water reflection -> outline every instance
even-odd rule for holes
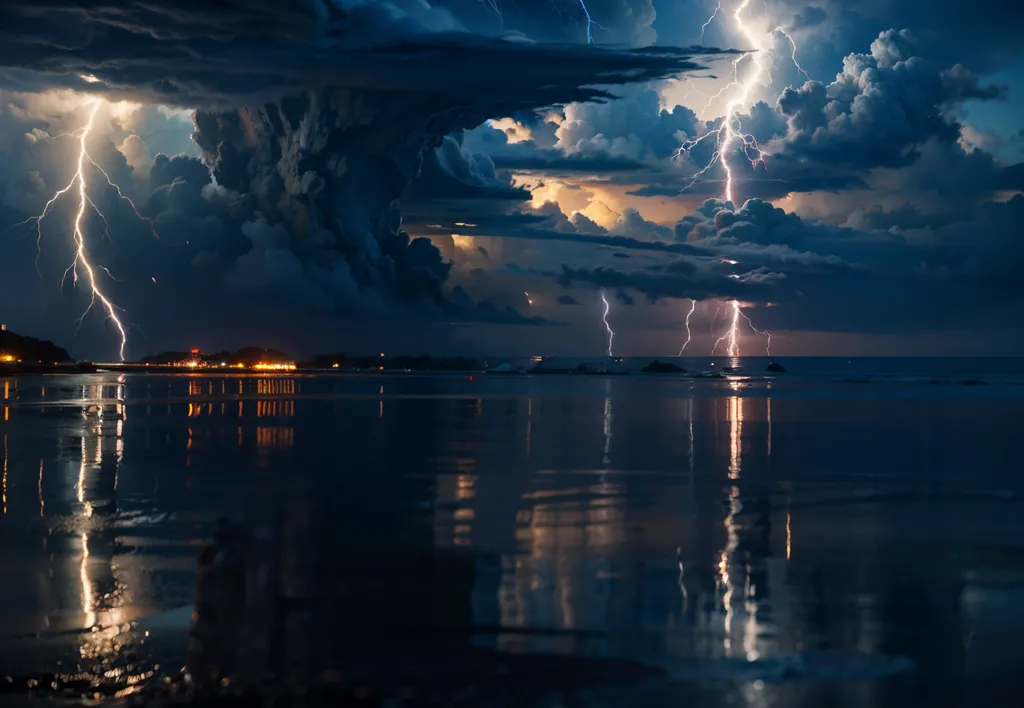
[[[834,409],[789,391],[736,382],[688,383],[651,392],[649,380],[582,380],[579,395],[515,389],[520,383],[388,378],[388,418],[381,415],[385,395],[379,379],[303,380],[304,397],[295,378],[124,379],[98,378],[10,392],[12,415],[4,426],[3,522],[24,549],[0,549],[7,567],[24,567],[34,600],[0,598],[0,618],[45,616],[49,630],[95,626],[82,640],[83,657],[118,651],[119,626],[142,614],[189,601],[196,545],[217,516],[244,514],[243,498],[255,489],[276,499],[301,479],[311,500],[331,510],[323,535],[339,574],[358,586],[337,612],[352,621],[422,622],[500,627],[485,640],[507,649],[669,655],[678,667],[695,658],[758,663],[810,648],[931,653],[923,659],[947,668],[970,653],[971,671],[984,671],[986,653],[1008,646],[993,637],[1024,603],[1014,592],[1022,568],[1004,549],[1014,547],[1016,481],[1008,480],[999,507],[985,506],[979,526],[938,509],[921,494],[957,478],[943,460],[963,460],[956,436],[911,437],[912,409],[900,401],[858,402],[847,426],[820,427]],[[908,484],[905,470],[886,467],[897,482],[865,478],[863,466],[848,460],[879,431],[877,420],[902,432],[909,464],[927,464],[929,487]],[[916,504],[850,501],[866,489],[877,496],[899,493]],[[745,680],[741,701],[770,702],[770,690]],[[22,404],[35,395],[74,411],[53,413]],[[1001,428],[1001,446],[1016,439]],[[923,457],[923,444],[941,451]],[[872,705],[864,696],[847,705]],[[437,394],[462,385],[452,397]]]
[[[602,464],[606,466],[610,464],[610,456],[612,437],[612,419],[613,415],[611,391],[611,379],[605,379],[605,393],[603,419],[603,432],[604,440]]]

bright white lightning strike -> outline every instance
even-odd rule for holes
[[[42,234],[41,224],[59,198],[71,191],[77,185],[78,207],[73,223],[72,235],[75,253],[74,259],[65,271],[61,281],[62,286],[70,272],[73,283],[77,286],[79,279],[79,268],[83,269],[90,291],[90,302],[79,319],[80,323],[99,301],[109,318],[114,324],[120,336],[119,357],[124,361],[127,338],[125,327],[116,314],[118,309],[102,290],[97,280],[95,270],[100,269],[110,276],[109,272],[104,266],[91,264],[85,241],[83,220],[88,206],[108,225],[106,218],[88,195],[86,173],[86,161],[99,171],[121,199],[127,201],[138,218],[146,222],[155,237],[151,221],[140,215],[133,203],[110,178],[88,153],[87,142],[102,102],[97,99],[92,102],[88,120],[85,126],[74,133],[80,139],[76,171],[70,182],[51,197],[40,214],[21,223],[35,222],[37,237],[37,252],[41,245]]]
[[[614,333],[608,321],[608,317],[610,310],[610,304],[606,297],[604,290],[601,290],[601,298],[604,308],[602,318],[608,334],[608,338],[607,357],[613,357],[613,347]]]
[[[695,310],[697,300],[691,299],[691,307],[685,318],[685,327],[687,335],[686,340],[681,347],[677,356],[681,356],[692,339],[690,325],[690,319]]]
[[[731,357],[739,357],[739,339],[738,326],[740,310],[738,301],[733,300],[729,303],[733,313],[730,327],[725,334],[718,338],[715,343],[712,350],[712,355],[714,355],[722,341],[728,340],[727,347],[727,355]]]
[[[745,21],[744,14],[751,0],[742,0],[732,15],[735,24],[753,52],[737,57],[733,62],[733,80],[707,102],[706,111],[714,101],[731,90],[736,91],[726,105],[725,114],[719,127],[698,138],[685,142],[677,152],[677,157],[692,150],[706,140],[715,139],[715,148],[709,162],[692,176],[684,191],[697,183],[715,165],[720,162],[725,173],[723,200],[734,205],[733,167],[730,163],[730,156],[739,149],[753,167],[764,166],[765,155],[754,136],[743,132],[739,114],[748,106],[754,86],[760,84],[771,85],[772,49],[764,46],[763,42]],[[791,59],[796,68],[809,80],[809,75],[796,59],[797,46],[792,36],[778,26],[771,34],[779,33],[787,39],[791,47]],[[720,1],[714,11],[701,28],[701,43],[703,43],[704,33],[722,9]],[[741,78],[741,62],[749,57],[750,67]]]
[[[744,318],[753,332],[767,338],[766,353],[771,356],[771,336],[769,332],[760,330],[755,327],[749,317],[741,309],[738,300],[732,300],[728,303],[732,310],[732,317],[729,329],[720,337],[716,341],[712,350],[712,356],[716,352],[718,347],[723,341],[727,341],[726,352],[727,356],[735,358],[740,356],[740,340],[739,331],[740,317]]]

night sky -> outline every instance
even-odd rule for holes
[[[1024,353],[1024,125],[1024,4],[993,0],[820,0],[723,0],[717,13],[715,0],[583,0],[509,0],[301,0],[181,0],[176,3],[47,1],[0,9],[0,322],[20,333],[52,339],[83,359],[116,360],[121,339],[100,298],[80,321],[92,298],[85,261],[126,329],[128,359],[168,349],[274,346],[300,356],[322,351],[499,355],[601,356],[607,346],[600,295],[608,298],[617,356],[675,354],[685,339],[684,320],[695,299],[689,354],[709,354],[735,300],[781,355],[1007,355]],[[77,167],[84,134],[82,258],[77,265],[74,222],[81,203]],[[740,352],[763,355],[764,339],[745,327]],[[32,220],[58,191],[70,185],[38,224]]]

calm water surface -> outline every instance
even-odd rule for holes
[[[3,499],[0,520],[0,675],[53,670],[44,647],[54,636],[83,658],[124,650],[113,638],[138,621],[190,604],[196,555],[218,517],[242,517],[255,498],[306,496],[330,509],[325,541],[336,559],[361,559],[347,599],[354,624],[382,633],[413,626],[467,634],[470,641],[511,651],[630,657],[665,669],[672,681],[598,693],[586,705],[994,705],[1024,689],[1024,500],[1022,412],[1024,387],[774,380],[690,380],[651,377],[501,377],[482,375],[304,376],[97,376],[3,379],[2,388]]]

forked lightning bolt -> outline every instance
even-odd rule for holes
[[[720,91],[709,99],[704,109],[708,111],[715,100],[732,91],[719,127],[698,138],[683,143],[677,152],[677,157],[689,153],[700,144],[712,138],[715,142],[715,148],[707,164],[693,175],[684,190],[691,188],[707,174],[715,165],[720,163],[725,174],[723,199],[734,206],[734,181],[733,166],[730,162],[731,155],[741,151],[752,167],[764,166],[765,155],[754,136],[743,131],[739,113],[750,105],[751,93],[756,84],[771,85],[771,69],[775,67],[772,58],[773,51],[745,21],[744,14],[750,4],[750,0],[742,0],[732,15],[735,25],[745,39],[750,52],[736,58],[733,62],[733,79]],[[771,34],[780,34],[786,38],[791,47],[791,59],[796,68],[809,80],[810,76],[797,60],[797,46],[792,36],[781,27],[777,27]],[[720,1],[714,11],[701,28],[701,44],[707,29],[722,9]],[[745,68],[741,78],[741,63],[749,57],[749,68]]]
[[[720,337],[716,341],[712,350],[712,356],[716,353],[718,346],[725,340],[727,340],[727,355],[731,357],[739,357],[739,342],[738,323],[740,311],[738,301],[733,300],[729,303],[733,313],[730,328]]]
[[[740,316],[746,320],[752,331],[767,338],[766,354],[771,355],[771,334],[766,331],[761,331],[754,327],[750,319],[742,310],[737,300],[730,300],[729,305],[732,310],[732,316],[729,328],[723,335],[716,340],[712,350],[712,356],[723,341],[727,342],[726,349],[727,356],[735,358],[740,356],[740,337],[739,332]]]
[[[610,304],[606,297],[604,290],[601,290],[601,299],[603,303],[603,313],[602,318],[608,334],[608,338],[607,357],[613,357],[613,347],[614,333],[608,321],[608,317],[610,310]]]
[[[766,345],[766,354],[771,357],[771,340],[772,336],[770,332],[757,329],[753,324],[749,316],[741,310],[737,303],[736,309],[747,322],[751,330],[757,334],[766,337],[767,340]]]
[[[704,141],[714,140],[714,150],[708,163],[694,174],[684,191],[698,182],[719,162],[725,174],[723,199],[735,210],[734,173],[730,159],[737,152],[741,152],[752,167],[763,166],[765,155],[754,136],[743,132],[740,114],[751,103],[751,93],[756,84],[771,85],[772,51],[746,22],[744,15],[750,4],[750,0],[742,0],[731,15],[735,25],[752,51],[733,60],[733,80],[715,95],[709,98],[704,110],[708,111],[716,99],[732,91],[719,127],[698,138],[683,143],[676,157],[689,153]],[[729,330],[715,341],[712,355],[723,342],[727,342],[728,356],[736,357],[740,354],[739,320],[742,315],[754,333],[767,337],[767,354],[771,354],[771,333],[755,328],[750,318],[742,310],[737,300],[730,300],[732,315]],[[810,76],[797,60],[797,45],[792,36],[781,27],[776,27],[771,34],[779,34],[786,38],[791,48],[790,58],[797,70],[809,81]],[[721,0],[719,0],[712,14],[701,27],[700,40],[703,44],[705,32],[722,10]],[[689,342],[688,314],[687,319],[687,341],[680,351],[680,355]],[[749,57],[748,67],[741,67],[741,63]],[[712,321],[712,329],[717,318],[717,312]]]
[[[593,42],[592,31],[594,27],[601,29],[606,29],[593,20],[584,0],[579,0],[579,4],[585,16],[587,25],[586,29],[587,44],[592,46]]]
[[[748,28],[743,19],[743,14],[751,0],[743,0],[733,14],[734,21],[754,51],[740,56],[733,61],[734,79],[708,103],[735,87],[735,93],[726,105],[726,112],[719,127],[696,139],[683,143],[676,155],[687,154],[700,144],[713,136],[715,140],[715,149],[707,165],[694,174],[687,188],[692,187],[716,164],[720,163],[725,173],[725,189],[723,197],[726,202],[733,203],[733,170],[729,161],[730,153],[739,147],[753,167],[763,163],[763,154],[754,137],[743,132],[739,114],[747,106],[752,88],[768,74],[766,63],[771,59],[753,31]],[[740,76],[740,63],[750,55],[752,67],[741,80]],[[702,33],[718,13],[719,5],[702,29]]]
[[[87,162],[103,175],[109,185],[115,189],[119,197],[129,203],[134,213],[149,226],[152,233],[156,236],[151,222],[140,214],[129,198],[125,196],[104,170],[90,156],[87,149],[87,141],[92,131],[97,114],[101,106],[101,99],[92,100],[88,120],[85,126],[74,133],[80,139],[75,174],[67,185],[56,192],[45,205],[41,213],[27,220],[23,224],[34,222],[37,235],[37,254],[41,247],[42,233],[41,224],[59,199],[77,187],[78,206],[73,223],[72,234],[74,257],[61,279],[62,286],[70,273],[76,288],[80,277],[79,269],[83,270],[90,292],[90,302],[79,319],[79,324],[96,305],[98,301],[116,328],[120,336],[119,357],[124,361],[127,342],[126,330],[117,313],[118,309],[100,287],[95,272],[98,268],[111,276],[105,267],[91,264],[85,241],[84,222],[87,208],[91,208],[109,229],[108,221],[88,194],[86,171]]]
[[[677,356],[681,356],[692,339],[690,325],[690,319],[695,310],[697,300],[691,299],[691,308],[687,313],[685,319],[685,327],[687,335],[686,340],[681,347]]]

